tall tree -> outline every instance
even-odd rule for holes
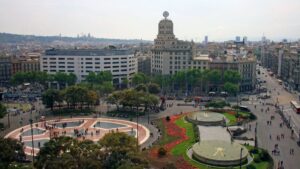
[[[0,136],[0,168],[8,168],[8,165],[13,162],[16,161],[24,160],[25,159],[25,155],[24,150],[22,143],[14,139],[8,138],[1,138]]]
[[[63,101],[62,100],[62,96],[61,96],[59,91],[55,89],[48,89],[48,90],[44,92],[42,96],[42,100],[43,104],[47,105],[46,106],[51,108],[52,111],[54,106],[54,105],[56,101],[59,102]]]

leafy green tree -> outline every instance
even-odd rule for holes
[[[239,72],[238,71],[230,70],[226,70],[224,73],[224,80],[225,84],[227,82],[233,83],[237,83],[241,80],[241,76]]]
[[[44,105],[45,103],[46,107],[50,107],[52,111],[55,103],[56,102],[62,102],[62,97],[59,91],[60,90],[53,89],[49,89],[44,93],[43,93],[42,97],[42,101]]]
[[[142,91],[147,92],[147,90],[148,90],[146,85],[144,84],[140,84],[138,85],[134,88],[138,91]]]
[[[135,86],[139,84],[144,84],[148,83],[150,79],[149,80],[149,76],[148,78],[144,73],[138,73],[134,74],[134,75],[132,79],[132,84]]]
[[[229,83],[231,82],[226,82],[224,85],[224,90],[230,94],[232,95],[236,95],[238,91],[238,87],[239,88],[237,84]]]
[[[6,106],[5,108],[4,104],[0,103],[0,118],[3,118],[7,113]]]
[[[148,92],[152,94],[159,94],[160,92],[160,88],[158,84],[154,83],[150,83],[146,86],[148,87]]]
[[[136,145],[136,140],[134,137],[130,136],[125,133],[117,132],[116,133],[112,132],[114,133],[109,133],[104,136],[99,142],[103,151],[106,156],[106,160],[104,162],[104,168],[111,169],[120,168],[118,167],[124,168],[124,166],[134,166],[140,168],[146,168],[148,167],[148,163],[145,159],[141,158],[140,153],[137,148]]]
[[[25,159],[25,155],[22,143],[14,139],[8,138],[0,138],[0,168],[8,168],[9,164],[13,162],[23,160]]]

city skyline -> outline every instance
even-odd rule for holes
[[[254,40],[260,40],[263,35],[272,40],[279,41],[285,38],[289,40],[298,40],[300,37],[300,23],[296,21],[300,13],[300,2],[293,0],[282,1],[278,0],[266,0],[262,2],[257,0],[247,0],[242,2],[237,0],[230,0],[222,2],[202,0],[198,1],[193,0],[182,2],[178,0],[170,2],[166,1],[148,1],[144,0],[120,1],[115,0],[109,1],[101,1],[91,0],[87,2],[80,0],[71,1],[47,0],[42,1],[34,0],[21,1],[13,0],[0,0],[0,32],[14,33],[18,34],[51,35],[76,36],[82,33],[88,34],[89,33],[95,37],[104,38],[131,39],[136,39],[153,40],[157,34],[157,24],[159,20],[163,19],[162,12],[166,10],[170,13],[169,18],[174,22],[174,33],[177,38],[185,40],[193,40],[197,42],[202,42],[207,34],[209,41],[217,41],[234,40],[236,36],[247,36],[249,41]]]

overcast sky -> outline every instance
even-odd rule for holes
[[[268,38],[275,40],[279,40],[283,38],[292,39],[300,39],[300,0],[0,0],[0,32],[4,32],[21,34],[52,35],[75,36],[82,33],[89,33],[96,37],[115,38],[140,39],[153,40],[157,34],[157,24],[162,18],[163,11],[167,10],[170,14],[169,18],[173,20],[174,26],[174,33],[179,39],[188,40],[202,41],[205,35],[209,35],[209,40],[214,41],[220,41],[233,39],[238,35],[242,37],[247,36],[249,40],[255,40],[260,39],[263,34]]]

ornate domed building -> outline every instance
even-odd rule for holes
[[[163,14],[164,18],[159,22],[158,27],[158,33],[157,37],[154,41],[154,48],[152,49],[151,68],[151,74],[160,74],[165,75],[174,74],[178,71],[188,69],[207,69],[209,60],[208,56],[202,56],[198,55],[196,50],[196,46],[193,42],[178,40],[175,36],[173,32],[174,28],[172,20],[168,19],[169,14],[166,10]]]

